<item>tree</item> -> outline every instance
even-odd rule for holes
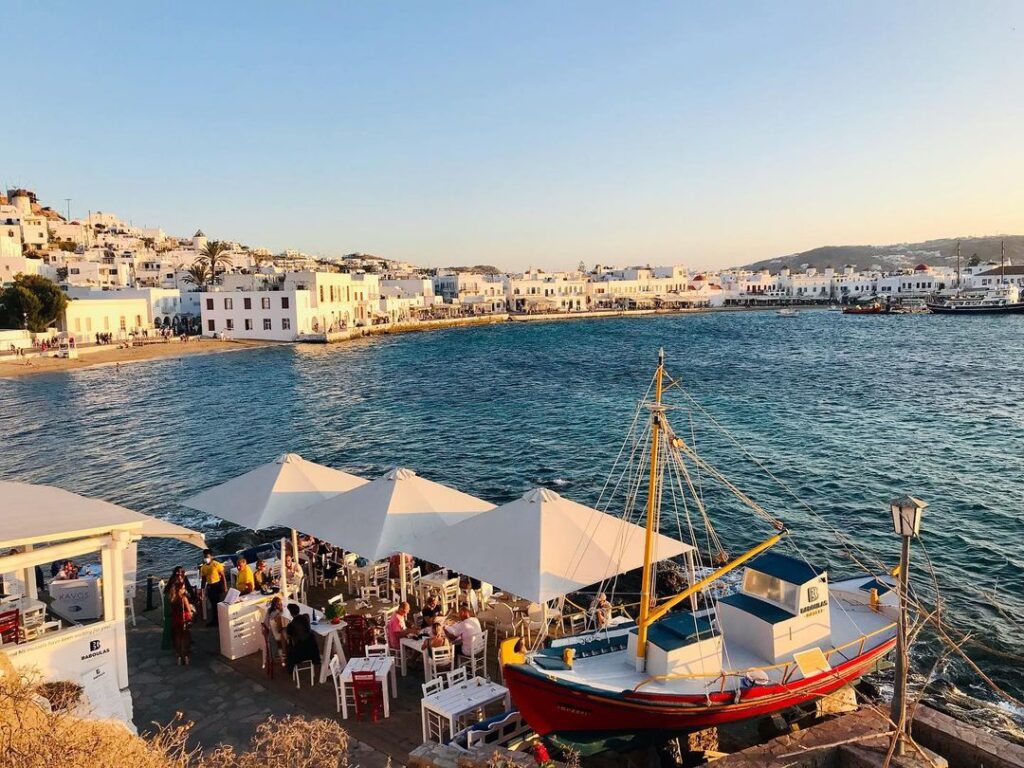
[[[62,316],[67,304],[67,298],[57,285],[48,279],[35,275],[17,275],[12,285],[0,293],[0,327],[11,328],[24,328],[26,324],[32,332],[41,332]]]
[[[201,290],[205,289],[210,280],[210,272],[205,262],[198,260],[186,270],[186,274],[182,278],[183,282],[195,286]]]
[[[203,248],[196,262],[201,262],[206,265],[209,272],[209,282],[216,285],[219,281],[219,272],[223,272],[227,267],[231,265],[231,257],[228,253],[228,245],[220,241],[210,241]]]
[[[968,267],[974,267],[980,265],[980,259],[977,253],[973,253],[967,264]]]

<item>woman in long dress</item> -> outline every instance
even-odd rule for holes
[[[172,641],[179,664],[189,665],[190,659],[192,638],[191,637],[191,625],[194,611],[184,584],[179,583],[175,586],[170,603]]]

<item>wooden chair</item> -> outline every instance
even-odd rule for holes
[[[296,688],[301,688],[300,681],[300,674],[308,671],[310,675],[310,685],[315,687],[315,665],[310,659],[299,663],[294,666],[292,671],[292,675],[296,685]]]
[[[446,580],[441,593],[441,602],[442,610],[446,615],[452,610],[458,607],[459,585],[459,578]]]
[[[425,677],[428,681],[438,677],[442,670],[451,670],[454,665],[454,651],[452,646],[448,645],[439,647],[428,648],[424,654],[425,670]]]
[[[460,666],[452,669],[446,674],[448,687],[450,688],[468,681],[468,673],[466,667]]]
[[[386,561],[374,564],[371,579],[372,583],[377,586],[386,585],[390,574],[390,563]]]
[[[488,609],[484,621],[494,631],[495,641],[500,637],[506,639],[520,632],[520,622],[516,618],[512,608],[505,603],[497,601]]]
[[[389,654],[389,647],[385,644],[370,644],[365,647],[365,656],[368,658],[376,658],[374,657],[386,658]]]
[[[374,585],[360,587],[359,590],[361,600],[380,599],[381,597],[381,589],[379,585],[374,584]]]
[[[472,648],[462,648],[462,653],[458,655],[457,663],[465,665],[472,676],[479,676],[489,679],[487,663],[487,654],[489,634],[488,629],[473,637]]]
[[[332,655],[329,664],[329,668],[333,683],[336,699],[336,711],[340,713],[342,709],[343,698],[346,694],[344,685],[342,681],[343,668],[340,661],[336,655]]]
[[[4,612],[0,612],[0,645],[18,643],[20,639],[20,612],[16,609],[12,609]]]
[[[366,645],[374,643],[373,630],[365,616],[357,614],[348,614],[344,619],[346,626],[344,630],[344,649],[347,658],[351,658],[364,656]]]
[[[438,743],[444,743],[445,739],[445,733],[448,728],[448,724],[447,720],[431,710],[426,710],[427,740],[434,740]],[[438,677],[422,684],[423,698],[427,698],[436,694],[444,690],[445,686],[445,679],[442,677]]]
[[[364,712],[369,714],[373,722],[384,717],[384,696],[381,685],[373,671],[353,671],[352,676],[352,685],[355,702],[355,716],[357,720],[361,719]]]

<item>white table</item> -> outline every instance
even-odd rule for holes
[[[460,717],[499,701],[503,701],[506,710],[511,708],[511,704],[508,689],[481,677],[477,677],[471,680],[443,690],[433,695],[422,699],[421,710],[422,737],[424,742],[428,742],[427,713],[432,712],[447,720],[449,725],[449,735],[456,734],[456,723]]]
[[[389,717],[390,711],[387,685],[389,677],[391,682],[391,695],[397,698],[397,684],[394,673],[394,658],[390,656],[383,656],[379,657],[358,657],[348,660],[341,675],[342,694],[341,698],[343,719],[348,719],[347,697],[345,687],[352,684],[352,672],[360,672],[373,671],[381,685],[385,718]]]
[[[410,651],[424,656],[425,660],[423,645],[425,637],[416,636],[414,637],[402,637],[400,640],[399,652],[402,676],[407,676],[407,653]]]
[[[340,635],[341,631],[348,625],[343,621],[333,624],[325,618],[322,611],[317,611],[319,622],[310,624],[311,631],[323,640],[321,658],[319,682],[324,684],[329,674],[329,666],[332,655],[337,654],[342,664],[347,663]],[[298,603],[300,614],[312,616],[313,608],[304,604]],[[286,609],[283,614],[285,624],[290,623],[291,617]]]
[[[439,595],[443,593],[444,584],[451,578],[447,570],[442,568],[442,569],[420,577],[416,584],[417,597],[421,605],[425,604],[428,593],[437,592]]]

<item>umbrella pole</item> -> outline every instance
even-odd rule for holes
[[[406,555],[404,552],[399,554],[400,587],[401,601],[407,601],[407,580]]]
[[[280,576],[280,587],[283,600],[287,603],[288,599],[287,588],[287,570],[285,566],[285,561],[287,549],[286,543],[286,539],[282,536],[281,543]]]
[[[294,561],[298,564],[299,560],[298,538],[296,529],[292,528],[291,531],[291,539],[292,553]]]

